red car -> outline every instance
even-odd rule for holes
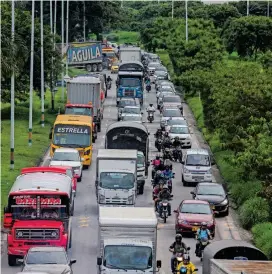
[[[200,227],[202,222],[206,222],[209,230],[214,238],[215,230],[215,220],[214,213],[208,201],[194,200],[183,200],[179,206],[177,210],[173,210],[176,214],[175,229],[177,233],[186,233],[184,232],[195,233]]]

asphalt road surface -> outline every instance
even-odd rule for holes
[[[72,223],[72,247],[69,251],[69,257],[77,259],[77,263],[73,265],[74,274],[92,274],[97,272],[96,266],[98,235],[98,210],[95,191],[96,156],[99,148],[104,148],[105,134],[107,126],[117,121],[116,95],[115,84],[116,75],[112,75],[113,81],[112,89],[108,92],[108,96],[104,104],[104,118],[102,124],[102,129],[94,145],[93,154],[93,161],[91,167],[83,172],[83,178],[82,182],[78,183],[77,196],[75,202],[75,211]],[[161,273],[166,274],[171,273],[170,263],[171,253],[167,250],[175,237],[175,213],[167,219],[166,225],[159,218],[158,233],[157,258],[162,260],[162,266]],[[194,189],[190,187],[183,187],[181,181],[181,169],[179,163],[173,163],[173,170],[176,174],[173,183],[173,191],[174,197],[171,203],[172,209],[176,209],[182,200],[191,198],[190,192]],[[229,239],[234,237],[232,231],[235,230],[231,217],[226,217],[222,218],[217,218],[217,223],[215,240],[224,239]],[[153,207],[151,179],[151,166],[148,179],[146,181],[144,194],[137,197],[136,206],[147,207]],[[158,111],[155,112],[155,120],[152,124],[145,123],[150,132],[150,160],[157,155],[157,151],[154,145],[154,139],[153,135],[159,126],[160,117]],[[192,115],[186,104],[184,107],[184,114],[191,126],[192,136],[192,148],[200,148],[200,144]],[[202,264],[199,259],[194,255],[195,245],[195,239],[191,237],[182,238],[186,244],[191,247],[191,260],[199,270],[198,273],[202,273]],[[20,271],[20,266],[16,267],[8,267],[6,251],[2,257],[2,262],[1,269],[3,274],[15,274]],[[145,99],[143,108],[144,116],[146,122],[146,108],[150,102],[156,105],[156,99],[154,85],[151,91],[145,95]],[[45,159],[45,165],[47,165],[49,159]]]

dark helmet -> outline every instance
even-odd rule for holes
[[[179,138],[178,135],[177,137],[176,135],[175,140],[177,140],[178,142]]]
[[[168,137],[169,135],[169,133],[167,132],[165,132],[165,136]]]
[[[176,234],[175,239],[177,241],[182,241],[182,235],[180,234]]]
[[[154,105],[151,103],[148,105],[151,107]]]
[[[161,157],[157,155],[156,158],[156,160],[159,160],[160,158]]]
[[[183,257],[183,263],[186,264],[190,262],[190,258],[188,254],[184,254]]]

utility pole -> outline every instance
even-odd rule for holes
[[[61,11],[62,17],[61,15],[62,22],[61,27],[62,25],[62,32],[61,30],[62,38],[62,59],[63,61],[64,53],[64,0],[62,0],[62,13]],[[62,74],[61,72],[62,78],[62,90],[61,97],[63,103],[64,101],[64,65],[62,61]]]
[[[174,0],[172,0],[172,21],[174,17]]]
[[[121,0],[121,8],[123,8],[123,0]]]
[[[14,135],[15,121],[14,117],[15,107],[15,103],[14,99],[15,95],[15,80],[14,67],[13,69],[11,79],[11,119],[10,138],[10,169],[14,170]],[[15,25],[15,3],[16,2],[12,1],[12,19],[11,32],[13,57],[14,57],[14,45]]]
[[[55,0],[55,4],[54,7],[55,5],[54,14],[54,33],[53,37],[54,43],[53,42],[54,46],[54,52],[56,48],[56,28],[57,12],[57,0]],[[53,62],[52,69],[52,81],[51,98],[51,109],[54,110],[54,99],[55,93],[54,86],[56,85],[53,85],[53,78],[54,74],[53,76],[54,71],[53,70],[54,62],[52,61]],[[54,60],[54,58],[51,59]]]
[[[247,16],[249,16],[249,12],[250,4],[249,0],[247,0]]]
[[[40,9],[41,27],[41,126],[44,127],[44,49],[43,42],[44,44],[43,31],[43,0],[41,0],[40,3]]]
[[[68,76],[68,51],[69,45],[68,45],[69,29],[69,0],[67,0],[67,4],[66,19],[66,76]],[[84,40],[85,42],[85,39]]]
[[[31,35],[31,52],[30,71],[30,80],[29,105],[29,135],[28,142],[29,146],[32,146],[32,133],[33,119],[32,115],[33,109],[33,74],[34,56],[34,36],[35,18],[35,0],[32,0],[32,16]]]
[[[50,31],[52,44],[54,43],[53,34],[53,13],[52,0],[50,0]],[[52,56],[51,60],[51,64],[50,81],[50,85],[51,97],[51,101],[52,101],[53,85],[53,67],[54,61]]]
[[[85,43],[86,39],[86,28],[85,24],[86,20],[85,9],[85,1],[83,1],[83,28],[84,40]]]
[[[188,0],[185,0],[185,14],[186,28],[186,42],[188,42]]]

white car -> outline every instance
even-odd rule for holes
[[[182,144],[182,148],[191,148],[192,144],[191,138],[191,134],[188,126],[186,125],[172,125],[169,131],[169,136],[173,142],[175,138],[175,137],[179,137],[180,140]]]
[[[140,106],[125,106],[122,110],[122,115],[125,114],[133,114],[142,115],[143,113],[142,114]]]
[[[183,114],[183,106],[180,96],[176,95],[164,95],[162,99],[161,108],[168,108],[175,107],[179,108],[182,114]]]
[[[122,113],[121,117],[121,121],[130,121],[139,123],[143,123],[142,119],[142,115],[140,114],[134,114],[126,113]]]
[[[214,165],[214,162],[212,162],[211,158],[208,151],[205,149],[188,149],[184,154],[182,162],[182,181],[184,186],[192,185],[196,185],[200,182],[212,182],[212,165]]]
[[[54,151],[54,155],[51,159],[49,166],[70,166],[73,168],[74,172],[78,177],[78,182],[81,182],[82,178],[82,173],[84,158],[81,158],[78,150],[71,148],[58,148]]]
[[[174,117],[170,118],[170,119],[166,121],[165,128],[165,132],[169,132],[169,129],[170,131],[171,126],[178,125],[183,125],[188,126],[188,124],[185,118],[183,117]]]
[[[180,110],[177,108],[166,108],[162,111],[161,115],[161,119],[160,124],[162,130],[166,129],[165,128],[165,127],[167,120],[168,120],[172,117],[182,117]]]

